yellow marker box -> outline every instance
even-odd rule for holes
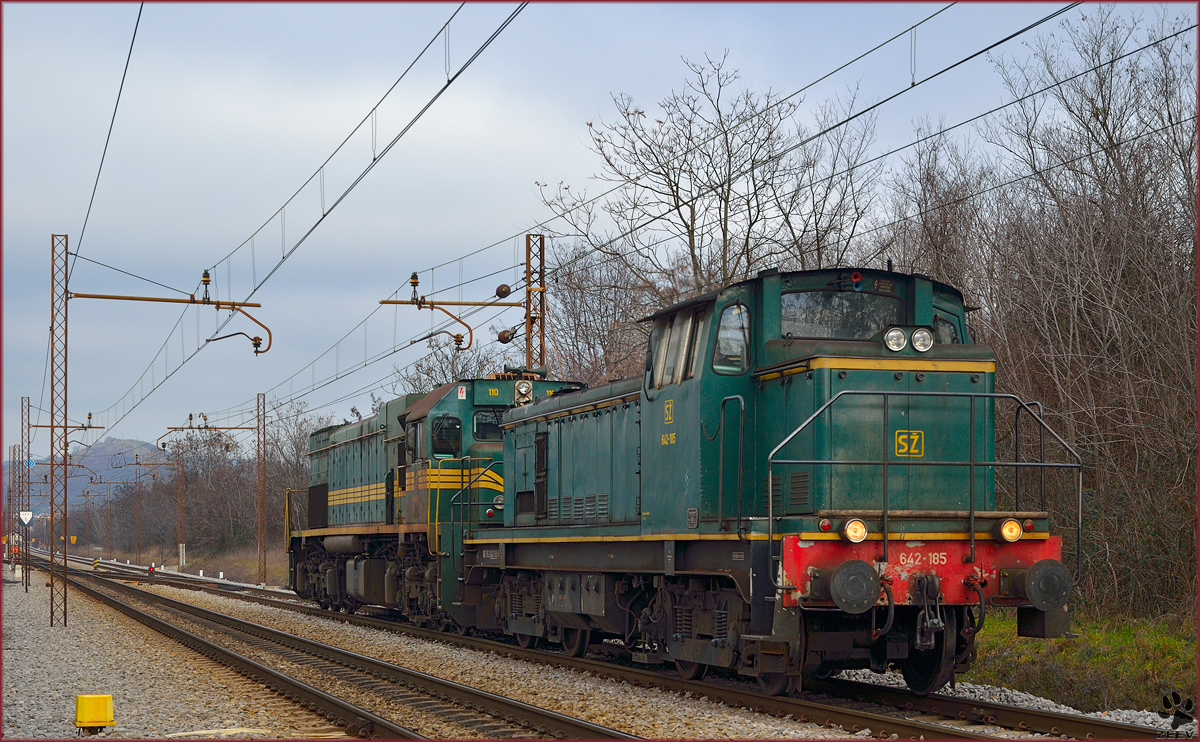
[[[114,725],[112,695],[76,695],[76,703],[75,726],[82,728],[99,728]]]

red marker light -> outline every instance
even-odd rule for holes
[[[858,282],[862,280],[862,276],[860,272],[853,272],[851,275],[851,281]]]
[[[494,516],[494,510],[490,508],[486,510],[486,514],[489,518],[490,517]]]
[[[1028,519],[1023,522],[1023,526],[1026,531],[1032,531],[1036,525],[1032,519]]]
[[[819,523],[819,529],[823,532],[828,532],[832,529],[832,524],[831,520],[827,519],[822,519]]]

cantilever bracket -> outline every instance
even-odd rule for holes
[[[443,312],[452,319],[466,328],[468,333],[468,341],[466,346],[459,347],[461,340],[461,335],[450,334],[455,338],[456,350],[465,351],[473,346],[473,329],[464,321],[441,306],[423,296],[418,298],[414,296],[412,300],[381,300],[379,304],[387,304],[396,305],[409,304],[414,305],[419,309],[427,308],[431,310],[435,309]],[[440,333],[435,332],[421,339],[426,339]]]

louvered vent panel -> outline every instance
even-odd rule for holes
[[[585,495],[584,522],[594,522],[596,517],[596,495]]]
[[[810,505],[809,482],[809,473],[805,471],[791,473],[789,477],[789,503],[793,508],[802,509],[807,509]]]
[[[773,506],[777,511],[782,509],[783,499],[782,485],[783,481],[782,474],[778,474],[771,477],[771,495],[773,502]],[[767,478],[764,476],[763,493],[763,497],[766,498],[768,494],[768,487]]]
[[[607,523],[610,519],[609,502],[609,493],[602,493],[597,495],[596,516],[598,521]]]
[[[549,498],[547,502],[547,516],[549,520],[558,520],[559,516],[559,499],[555,497],[556,498]]]

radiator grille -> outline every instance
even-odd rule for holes
[[[805,471],[791,473],[789,479],[789,502],[791,506],[799,508],[806,508],[810,505],[809,488],[809,473]]]

